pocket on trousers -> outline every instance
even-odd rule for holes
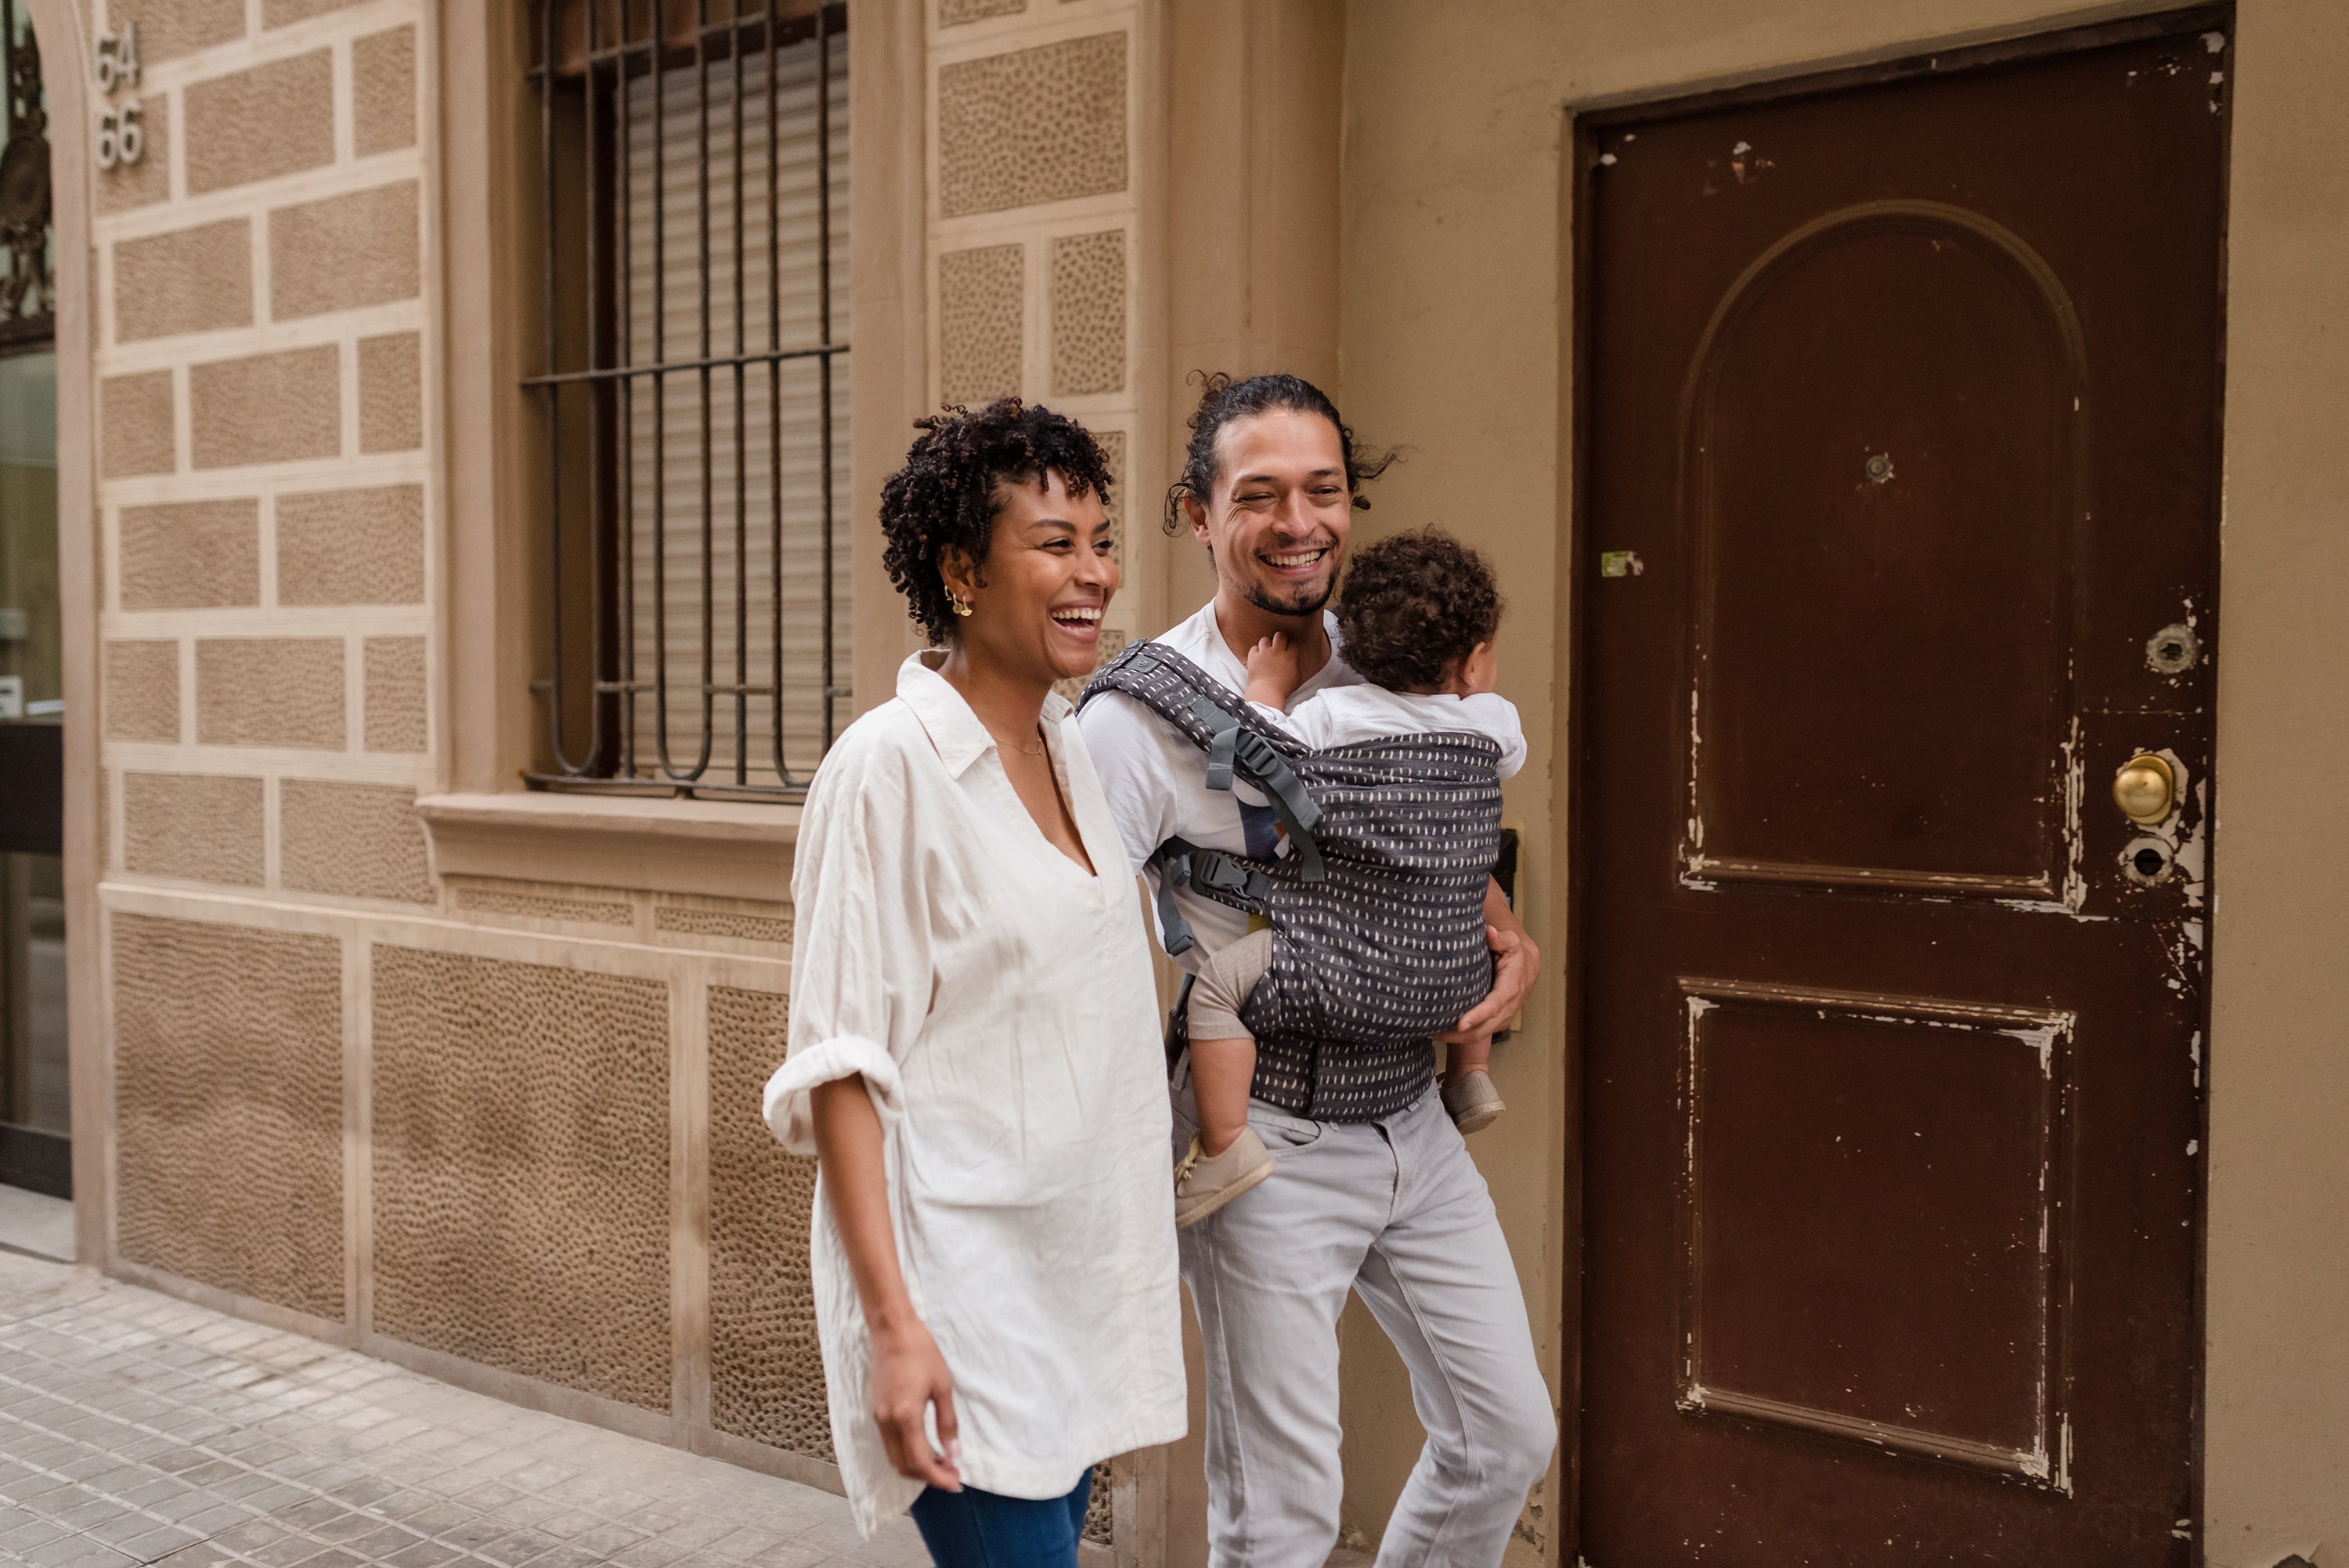
[[[1270,1109],[1257,1102],[1251,1102],[1248,1112],[1248,1122],[1276,1160],[1309,1149],[1323,1139],[1325,1124]]]

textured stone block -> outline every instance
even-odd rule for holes
[[[1125,235],[1123,228],[1055,238],[1050,246],[1051,385],[1055,396],[1113,393],[1123,390],[1126,380],[1127,305]]]
[[[125,1257],[188,1279],[334,1320],[344,1315],[340,943],[332,938],[117,913],[111,918],[117,1133],[116,1225]]]
[[[274,28],[347,7],[359,0],[264,0],[263,10],[263,24],[265,28]]]
[[[137,209],[168,199],[171,141],[170,98],[161,93],[142,96],[140,123],[145,145],[140,161],[96,172],[96,206],[102,216]],[[146,45],[143,29],[140,42],[143,54]]]
[[[251,232],[249,221],[241,217],[117,243],[114,249],[114,330],[117,342],[131,342],[181,334],[247,326],[254,321]]]
[[[460,888],[456,899],[457,908],[468,913],[500,917],[628,929],[635,925],[635,905],[624,896],[596,898],[560,893],[539,893],[514,887],[471,885]]]
[[[123,865],[129,872],[246,886],[261,886],[264,877],[264,783],[259,778],[126,771],[123,775]]]
[[[412,332],[362,338],[357,343],[360,451],[368,453],[415,449],[422,445],[420,335]]]
[[[281,495],[276,504],[277,598],[279,604],[311,605],[421,603],[424,597],[423,490],[418,484]]]
[[[325,345],[192,366],[189,371],[192,459],[197,469],[339,456],[341,433],[339,350],[336,345]]]
[[[668,1408],[671,1374],[667,993],[662,983],[537,965],[378,944],[373,948],[375,1325],[390,1337],[659,1411]]]
[[[347,745],[343,641],[339,638],[201,638],[196,645],[197,740],[203,745],[281,747],[343,750]]]
[[[288,778],[280,782],[280,884],[291,890],[423,903],[436,902],[425,836],[414,810],[414,791],[402,788]]]
[[[938,26],[944,28],[1023,12],[1026,7],[1026,0],[938,0]]]
[[[655,908],[656,931],[677,935],[713,937],[740,941],[781,944],[792,940],[793,916],[787,906],[778,914],[763,914],[744,911],[663,903]]]
[[[809,1268],[809,1234],[814,1192],[815,1161],[784,1153],[760,1117],[762,1086],[785,1055],[787,998],[778,994],[713,986],[709,991],[709,1260],[711,1417],[718,1429],[811,1457],[830,1460],[833,1452]]]
[[[186,186],[192,195],[327,165],[334,160],[334,104],[330,50],[324,49],[191,84],[183,91]]]
[[[174,640],[108,641],[105,660],[105,686],[100,706],[105,716],[105,735],[109,740],[177,743],[180,738],[179,644]]]
[[[947,252],[939,256],[940,327],[940,394],[942,402],[977,407],[999,397],[1018,394],[1021,388],[1024,318],[1024,246],[1015,243]]]
[[[938,73],[938,193],[944,216],[954,217],[1121,191],[1127,187],[1127,48],[1125,33],[1118,30],[947,66]]]
[[[127,22],[136,26],[142,64],[159,63],[244,36],[246,17],[243,0],[108,0],[109,23],[119,32]],[[161,95],[153,95],[149,101],[159,101]]]
[[[426,689],[426,640],[420,637],[368,637],[364,642],[364,748],[370,752],[424,752],[429,742]]]
[[[101,476],[109,479],[174,471],[176,461],[172,373],[166,370],[106,377],[100,385]]]
[[[258,502],[248,497],[123,508],[119,516],[118,571],[123,611],[259,605],[260,600]]]
[[[275,210],[269,217],[272,318],[280,321],[417,296],[420,288],[418,184],[410,180]]]
[[[354,151],[361,157],[415,145],[417,139],[417,101],[415,27],[405,26],[357,39],[352,46]]]

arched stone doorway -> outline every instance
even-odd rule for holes
[[[12,0],[0,2],[0,1182],[61,1199],[71,1193],[63,811],[63,629],[57,571],[55,304],[47,119],[38,42]]]
[[[90,641],[93,570],[88,511],[87,349],[83,161],[75,134],[84,120],[79,22],[67,0],[0,0],[0,1183],[61,1198],[75,1191],[78,1121],[94,1128],[87,1058],[95,1046],[94,861],[89,854],[96,684]],[[45,1250],[66,1250],[71,1232],[50,1228]],[[90,1237],[84,1214],[70,1228]]]

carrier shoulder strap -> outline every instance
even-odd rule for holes
[[[1319,882],[1327,875],[1314,831],[1323,812],[1290,766],[1283,747],[1302,749],[1293,737],[1268,731],[1246,704],[1193,662],[1156,642],[1132,643],[1093,676],[1080,699],[1080,708],[1105,691],[1118,691],[1144,705],[1207,753],[1207,787],[1229,791],[1237,776],[1264,793],[1290,841],[1302,881]],[[1186,846],[1183,853],[1193,858],[1220,853]],[[1167,846],[1161,846],[1158,859],[1165,859]]]

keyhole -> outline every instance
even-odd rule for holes
[[[2158,877],[2164,870],[2165,859],[2159,851],[2148,847],[2138,851],[2134,857],[2134,864],[2139,875],[2148,880]]]

